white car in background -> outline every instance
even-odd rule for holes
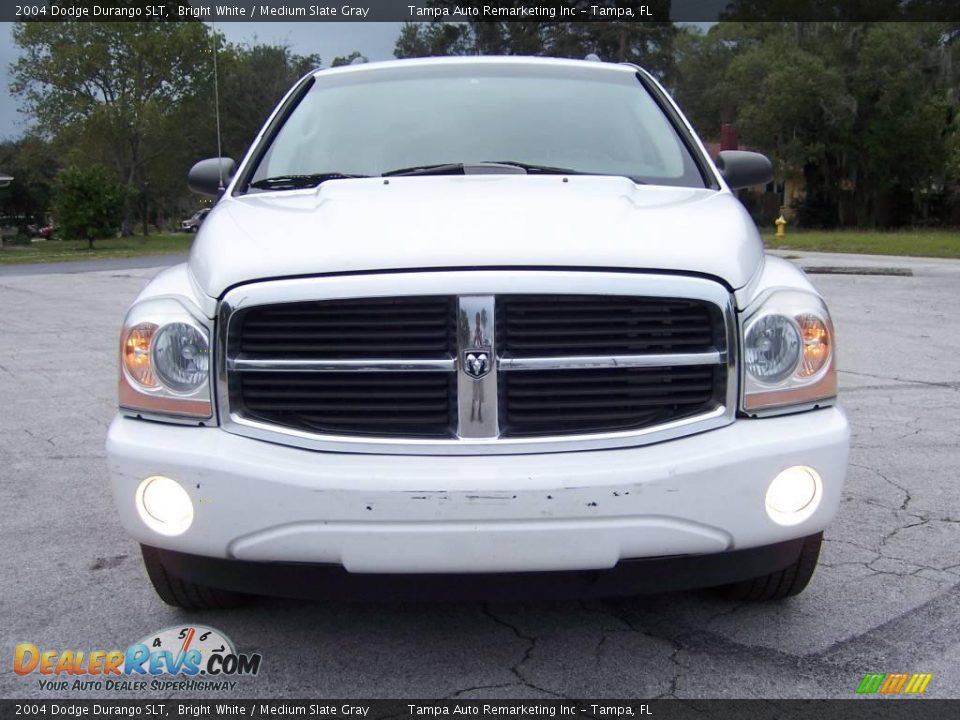
[[[372,575],[404,576],[416,586],[438,576],[491,589],[510,577],[608,595],[718,585],[741,598],[779,599],[802,591],[816,566],[823,531],[837,510],[847,465],[849,430],[837,397],[835,336],[827,306],[800,270],[765,253],[757,229],[731,189],[770,181],[771,163],[755,153],[723,152],[715,165],[673,101],[650,74],[632,65],[528,58],[443,58],[356,65],[310,73],[286,95],[235,173],[232,160],[204,160],[190,172],[192,188],[220,198],[199,231],[188,262],[159,274],[136,299],[123,325],[120,349],[120,409],[106,441],[114,495],[122,524],[142,546],[147,571],[163,601],[186,608],[225,607],[258,593],[306,597],[366,583]]]
[[[199,229],[210,210],[210,208],[204,208],[199,210],[189,217],[181,222],[181,230],[186,232],[197,233]]]

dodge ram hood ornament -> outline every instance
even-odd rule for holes
[[[488,352],[480,350],[472,350],[464,352],[463,365],[464,372],[474,378],[480,379],[489,373],[491,364]]]

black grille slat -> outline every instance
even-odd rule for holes
[[[454,356],[456,339],[454,298],[447,296],[353,299],[316,301],[252,307],[236,319],[238,326],[237,348],[242,354],[260,359],[287,358],[338,359],[412,359]]]
[[[337,343],[335,347],[328,350],[320,349],[313,343],[274,343],[267,342],[259,344],[248,343],[243,346],[245,355],[264,360],[266,355],[283,353],[282,357],[307,357],[321,359],[414,359],[422,357],[436,358],[437,350],[444,352],[445,347],[422,344],[407,344],[391,343],[388,350],[380,343],[355,344]]]
[[[278,426],[326,434],[447,438],[455,432],[456,409],[454,373],[421,373],[405,371],[321,372],[267,370],[235,373],[230,380],[233,396],[246,417]],[[301,302],[251,307],[236,314],[232,322],[231,353],[258,360],[415,360],[456,356],[455,298],[448,296],[418,297],[345,299]]]
[[[650,336],[639,338],[631,338],[626,334],[616,340],[588,339],[569,337],[558,337],[552,340],[520,341],[512,340],[509,345],[509,357],[573,356],[585,354],[596,355],[622,355],[664,352],[673,352],[679,347],[685,352],[707,351],[711,348],[709,338],[686,338],[674,336],[662,338]]]
[[[583,395],[577,398],[567,396],[561,399],[552,394],[548,397],[529,394],[523,397],[511,394],[511,403],[508,412],[517,412],[537,410],[547,410],[574,409],[587,407],[592,408],[661,407],[665,404],[684,404],[706,402],[710,396],[709,390],[670,388],[658,393],[648,391],[642,394],[628,393],[624,392],[618,397],[599,398],[593,395]]]
[[[591,338],[595,343],[597,339],[605,336],[615,339],[625,335],[631,337],[654,336],[703,334],[704,330],[700,327],[689,327],[677,326],[665,328],[661,325],[631,326],[626,332],[622,326],[604,327],[598,320],[572,330],[568,326],[564,327],[564,335]],[[557,329],[552,328],[538,327],[523,331],[525,336],[536,338],[541,337],[552,338],[558,335]],[[515,339],[512,344],[516,343]]]
[[[329,434],[440,437],[449,437],[453,432],[456,414],[454,373],[418,373],[398,371],[308,373],[300,372],[267,371],[235,374],[246,417],[280,426]]]
[[[640,429],[706,412],[718,406],[724,387],[724,375],[715,365],[698,366],[567,370],[515,370],[499,374],[500,429],[505,437],[528,437],[622,431]],[[509,358],[683,354],[717,351],[725,347],[723,318],[719,309],[710,303],[691,299],[623,296],[543,295],[508,295],[498,297],[497,312],[498,354]]]
[[[717,406],[717,393],[723,382],[719,366],[694,366],[671,368],[622,368],[570,371],[551,370],[506,372],[500,375],[501,432],[508,437],[540,436],[621,431],[642,428],[706,412]]]
[[[578,311],[574,308],[563,308],[564,312],[560,317],[550,314],[537,315],[525,307],[525,315],[515,311],[510,318],[511,323],[519,325],[537,325],[564,324],[573,322],[587,324],[598,322],[614,324],[620,324],[626,322],[637,323],[641,322],[652,323],[657,323],[668,320],[674,323],[694,323],[702,321],[702,316],[698,314],[688,314],[673,313],[667,316],[662,313],[646,315],[637,313],[618,315],[613,315],[609,312],[596,312],[594,308],[589,311]]]
[[[716,348],[722,339],[722,319],[717,308],[709,303],[697,300],[624,296],[539,295],[507,295],[498,298],[498,335],[500,352],[510,357],[557,357],[581,354],[614,355],[706,351]]]
[[[586,389],[579,387],[571,389],[563,389],[552,386],[551,394],[558,398],[578,397],[583,396],[595,398],[605,396],[622,396],[624,390],[618,387],[612,388],[602,388],[590,387]],[[686,393],[712,391],[713,387],[712,383],[687,386],[681,391],[669,387],[665,388],[644,388],[631,390],[631,396],[638,397],[651,397],[667,395],[671,393],[682,392]],[[514,389],[511,396],[515,407],[518,400],[525,398],[538,398],[542,396],[542,390],[530,389]]]
[[[379,387],[391,388],[395,390],[426,389],[434,386],[435,378],[433,373],[404,373],[405,383],[401,386],[397,384],[396,372],[331,372],[309,373],[299,372],[295,373],[285,372],[284,375],[296,375],[296,383],[295,387],[298,392],[305,388],[315,387],[326,388],[331,387],[368,389],[375,392]],[[288,388],[292,386],[283,385],[280,371],[244,373],[244,383],[247,388]],[[331,383],[330,377],[336,378],[336,384]],[[262,381],[263,385],[259,386],[258,381]]]

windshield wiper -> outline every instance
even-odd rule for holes
[[[569,175],[594,174],[567,168],[526,163],[515,161],[483,161],[472,163],[442,163],[408,167],[383,172],[381,176],[454,175],[485,174],[495,174],[502,167],[504,172],[521,170],[527,174],[546,174]]]
[[[465,174],[464,163],[440,163],[408,167],[391,170],[381,173],[381,177],[400,176],[433,175],[461,175]]]
[[[490,161],[482,164],[493,165],[503,165],[521,168],[527,171],[527,174],[552,174],[569,175],[594,174],[567,168],[525,163],[516,161],[504,160],[506,161]]]
[[[492,166],[501,165],[505,165],[525,169],[527,174],[562,175],[586,175],[608,177],[624,177],[628,178],[636,184],[647,184],[647,183],[627,174],[609,173],[594,172],[544,165],[531,164],[508,160],[506,161],[492,161],[484,164]]]
[[[365,178],[370,176],[338,173],[315,173],[313,174],[287,175],[266,178],[250,183],[250,188],[275,190],[296,189],[315,187],[324,182],[331,180]]]

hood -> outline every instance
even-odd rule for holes
[[[231,286],[262,279],[316,274],[429,268],[544,267],[663,270],[695,273],[717,277],[733,288],[744,286],[762,264],[763,246],[752,220],[733,194],[711,190],[637,185],[627,178],[587,176],[467,175],[378,178],[331,181],[309,190],[262,193],[223,198],[205,219],[191,253],[190,266],[196,281],[210,297],[219,297]]]

